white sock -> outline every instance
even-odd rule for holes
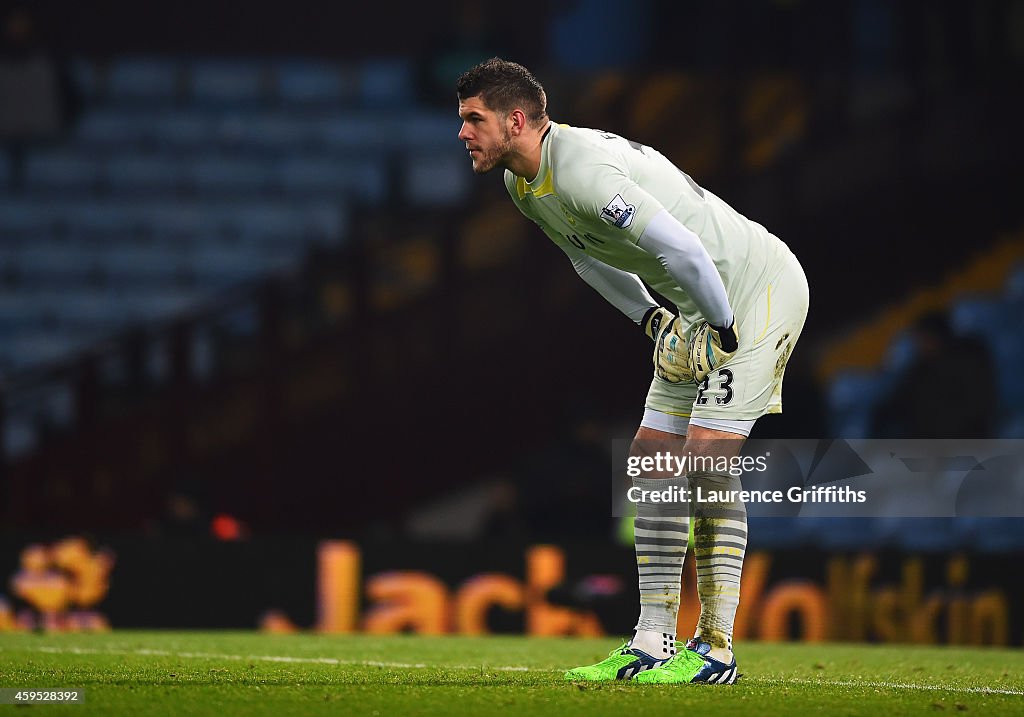
[[[732,643],[733,628],[740,595],[740,578],[747,539],[747,525],[745,505],[739,500],[722,503],[700,504],[695,508],[694,529],[698,595],[702,604],[695,637],[712,645],[708,656],[728,664],[733,660]],[[716,489],[726,494],[730,490],[739,490],[741,486],[739,478],[732,476],[701,473],[691,475],[691,481],[707,489]]]
[[[732,649],[716,647],[712,647],[707,656],[729,665],[733,659],[733,654]],[[698,635],[695,639],[701,639]]]
[[[634,522],[635,550],[638,573],[640,604],[640,615],[634,630],[638,632],[675,634],[680,597],[682,568],[686,552],[689,532],[689,519],[686,513],[677,516],[678,510],[666,509],[658,504],[639,502],[637,506],[637,516]],[[686,478],[673,480],[635,477],[632,485],[643,491],[660,491],[672,487],[686,487]]]
[[[638,649],[657,659],[666,659],[676,653],[675,634],[644,630],[637,630],[629,643],[629,647]]]

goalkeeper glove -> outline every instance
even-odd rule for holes
[[[716,327],[703,320],[693,332],[688,347],[688,366],[694,381],[701,384],[709,373],[720,367],[734,355],[738,348],[738,333],[734,319],[729,327]]]
[[[689,382],[693,380],[688,364],[688,358],[684,350],[685,344],[680,318],[660,306],[648,310],[643,322],[645,332],[655,343],[653,362],[656,375],[671,383]]]

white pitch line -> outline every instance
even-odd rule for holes
[[[40,647],[38,648],[32,648],[27,651],[36,651],[45,653],[60,654],[104,654],[104,651],[92,648],[67,648],[45,647]],[[114,653],[117,654],[124,654],[122,653]]]
[[[772,678],[748,677],[743,680],[764,684],[783,686],[787,684],[817,685],[843,687],[866,687],[926,691],[940,691],[956,693],[1005,695],[1024,696],[1024,690],[1004,688],[976,687],[951,687],[936,685],[926,685],[911,683],[880,681],[832,680],[819,680],[800,678],[795,678],[783,680]]]
[[[305,658],[301,657],[266,655],[243,655],[197,652],[177,652],[149,649],[123,650],[68,647],[50,647],[42,646],[28,650],[52,654],[76,654],[89,655],[104,654],[122,656],[130,655],[172,657],[187,659],[204,659],[302,664],[317,664],[390,668],[397,669],[424,669],[428,668],[509,672],[552,672],[558,669],[533,668],[525,666],[494,666],[457,664],[440,666],[421,663],[410,663],[368,660],[348,660],[324,657]],[[744,678],[744,682],[778,686],[792,684],[863,688],[877,688],[916,691],[937,691],[953,693],[1024,696],[1024,690],[1005,688],[983,687],[959,687],[883,681],[831,680],[818,680],[802,678],[780,679],[751,676]]]
[[[321,664],[345,666],[360,666],[402,669],[424,669],[438,666],[421,663],[412,663],[366,660],[348,660],[324,657],[306,658],[301,657],[266,655],[245,655],[199,652],[173,652],[162,650],[144,649],[126,650],[67,647],[48,647],[44,646],[27,650],[53,654],[97,655],[102,654],[120,656],[130,655],[172,657],[188,659],[206,659],[240,661],[252,661],[301,664]],[[494,666],[457,664],[441,666],[441,669],[487,670],[498,671],[530,671],[536,669],[522,666]]]

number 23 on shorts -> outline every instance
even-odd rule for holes
[[[731,387],[734,376],[732,371],[728,368],[723,368],[708,374],[699,385],[697,397],[695,401],[695,405],[707,405],[709,401],[709,396],[704,395],[709,388],[712,377],[716,381],[717,389],[724,392],[724,394],[715,396],[715,401],[717,405],[728,405],[734,397],[734,393]]]

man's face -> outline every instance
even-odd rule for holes
[[[473,170],[476,174],[483,174],[502,164],[507,155],[512,151],[512,137],[505,117],[489,109],[480,97],[471,97],[459,101],[459,115],[464,120],[458,136],[465,144],[470,154]]]

